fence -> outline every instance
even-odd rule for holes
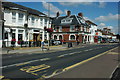
[[[41,47],[41,41],[3,41],[3,47]]]

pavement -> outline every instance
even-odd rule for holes
[[[59,79],[59,78],[63,78],[63,80],[67,78],[73,78],[77,79],[78,77],[78,80],[81,78],[88,78],[86,79],[91,78],[99,78],[103,79],[101,78],[107,78],[105,79],[111,78],[112,74],[118,65],[118,64],[120,61],[118,57],[119,51],[120,53],[120,48],[118,47],[112,50],[113,51],[108,52],[105,54],[99,57],[94,59],[82,64],[75,67],[66,71],[64,71],[64,72],[53,77],[52,78],[56,80],[56,78]]]
[[[113,44],[108,43],[102,44],[104,43],[100,44],[101,43],[97,44],[81,44],[77,46],[69,48],[61,45],[54,46],[50,46],[48,51],[48,46],[44,46],[46,47],[42,50],[42,48],[40,47],[24,47],[20,48],[22,47],[7,48],[0,48],[0,54],[18,54],[25,53],[23,54],[28,53],[45,53],[58,51],[70,49],[75,48],[79,47],[78,48],[90,45],[107,45],[105,44],[110,45],[114,44],[112,43]]]
[[[43,53],[55,51],[62,50],[68,49],[67,48],[60,45],[58,46],[50,46],[48,51],[48,47],[46,45],[45,47],[42,51],[42,48],[40,47],[26,47],[20,48],[22,47],[17,47],[13,49],[9,48],[4,48],[0,49],[0,54],[15,54],[28,53]]]

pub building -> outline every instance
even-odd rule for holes
[[[67,11],[67,15],[65,16],[60,16],[60,14],[61,13],[57,12],[56,17],[54,17],[52,21],[52,25],[51,25],[53,29],[53,31],[52,36],[54,40],[60,40],[64,42],[75,42],[86,43],[90,41],[90,35],[89,37],[90,33],[90,25],[87,23],[86,22],[84,18],[83,19],[83,15],[82,13],[78,13],[78,15],[71,15],[71,11]]]

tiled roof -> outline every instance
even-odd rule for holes
[[[61,26],[74,25],[83,25],[88,26],[88,24],[86,23],[83,24],[81,21],[83,19],[81,17],[73,15],[69,15],[71,16],[66,16],[54,17],[52,23],[53,24],[57,26]],[[68,18],[72,18],[73,19],[71,23],[61,23],[61,19],[62,20]]]
[[[29,8],[15,3],[9,2],[2,2],[2,6],[5,8],[9,8],[9,9],[13,8],[17,8],[21,10],[27,11],[29,14],[33,14],[39,16],[43,16],[41,15],[47,16],[45,14],[41,12],[34,9]]]

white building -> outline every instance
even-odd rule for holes
[[[14,3],[8,2],[3,2],[3,5],[2,3],[4,10],[4,21],[5,19],[4,28],[4,41],[7,42],[11,42],[12,39],[16,39],[16,41],[15,45],[18,46],[19,46],[17,42],[18,41],[22,40],[25,41],[39,41],[43,40],[44,42],[44,40],[49,38],[47,38],[48,36],[48,34],[45,34],[44,29],[44,27],[50,28],[51,27],[50,25],[50,21],[49,16],[48,18],[45,14],[33,9],[22,6]],[[4,43],[8,46],[11,46],[11,43]]]
[[[89,34],[90,38],[90,43],[94,43],[95,42],[94,39],[95,35],[96,37],[97,25],[96,24],[88,20],[86,21],[90,26],[90,32],[92,33]]]

